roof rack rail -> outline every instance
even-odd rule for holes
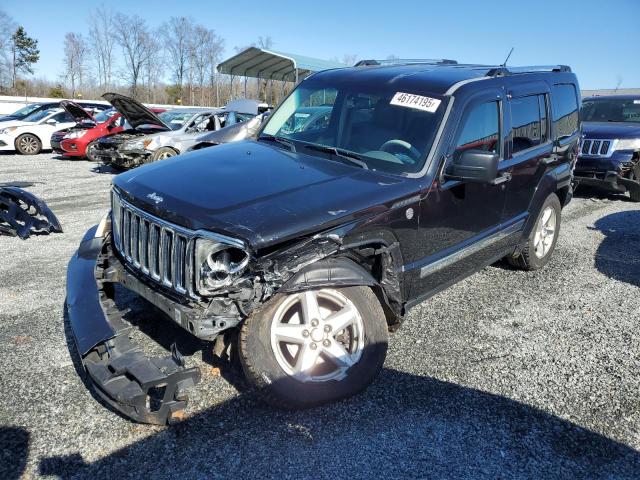
[[[515,74],[543,72],[571,72],[571,67],[564,65],[550,65],[546,66],[528,66],[512,67],[500,66],[492,68],[485,75],[489,77],[503,76]]]
[[[456,65],[459,63],[455,60],[447,59],[388,59],[382,60],[370,59],[358,61],[354,66],[357,67],[365,66],[384,65],[391,65],[414,64],[443,65]]]

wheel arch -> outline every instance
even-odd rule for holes
[[[380,240],[370,240],[365,243],[352,245],[339,251],[336,255],[320,259],[302,269],[290,277],[277,291],[289,293],[325,287],[370,286],[379,300],[385,314],[387,324],[391,327],[399,325],[403,319],[402,285],[398,273],[398,265],[402,265],[399,255],[399,246],[397,242],[389,246]]]

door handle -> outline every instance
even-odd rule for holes
[[[492,181],[491,184],[493,185],[497,185],[505,183],[511,180],[512,178],[512,174],[508,172],[504,172],[499,176]]]

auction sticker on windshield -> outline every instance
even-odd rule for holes
[[[393,105],[425,111],[432,113],[436,111],[441,102],[441,100],[429,97],[412,94],[397,91],[389,104]]]

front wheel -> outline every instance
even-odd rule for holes
[[[245,374],[250,382],[268,403],[281,408],[305,408],[339,400],[358,393],[370,384],[382,368],[387,351],[388,331],[383,310],[377,297],[369,287],[326,288],[288,294],[279,294],[253,313],[243,324],[239,337],[239,353]]]
[[[169,147],[161,147],[153,153],[152,158],[151,156],[152,161],[157,161],[167,159],[177,155],[177,151]]]
[[[96,155],[96,141],[93,141],[88,144],[86,148],[85,155],[88,160],[94,162],[98,162],[100,161],[98,157]]]
[[[15,146],[18,152],[23,155],[34,155],[40,153],[42,146],[41,142],[37,136],[30,134],[23,134],[16,139]]]
[[[547,198],[539,212],[535,225],[528,238],[521,252],[516,257],[512,256],[508,257],[509,264],[524,270],[537,270],[547,264],[555,248],[560,231],[561,215],[561,205],[557,195],[551,194]]]

